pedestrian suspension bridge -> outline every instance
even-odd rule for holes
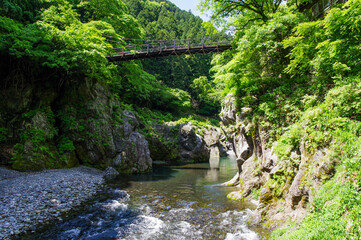
[[[110,36],[106,36],[108,42],[114,43],[118,43],[125,46],[113,48],[110,56],[107,57],[109,61],[117,62],[122,61],[127,61],[136,59],[140,59],[160,57],[165,57],[173,55],[194,54],[199,53],[222,52],[229,49],[232,49],[231,42],[234,38],[231,36],[224,36],[208,37],[200,39],[169,40],[151,40],[129,39],[121,39]]]

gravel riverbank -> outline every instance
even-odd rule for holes
[[[35,230],[37,226],[47,223],[53,220],[59,219],[62,214],[77,206],[95,194],[103,184],[103,172],[87,167],[77,167],[79,168],[50,170],[33,173],[21,173],[3,168],[0,168],[0,239],[8,239],[15,235],[31,230]]]

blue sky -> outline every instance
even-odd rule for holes
[[[200,1],[201,0],[169,0],[172,2],[181,9],[186,10],[186,11],[191,10],[193,14],[201,17],[204,21],[208,21],[209,19],[208,17],[204,15],[200,15],[200,13],[197,9],[196,11],[196,7]]]

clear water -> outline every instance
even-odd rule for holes
[[[46,231],[28,237],[28,239],[57,239],[61,240],[80,239],[92,240],[119,239],[138,239],[142,240],[153,239],[162,240],[175,239],[179,240],[184,239],[249,239],[249,240],[266,238],[265,234],[256,229],[249,229],[246,222],[251,212],[252,205],[227,199],[226,195],[237,188],[216,186],[216,184],[230,180],[237,171],[235,161],[224,157],[221,161],[220,170],[210,169],[208,164],[194,164],[180,167],[162,168],[155,168],[152,174],[120,179],[112,185],[106,200],[93,203],[87,206],[86,210],[57,226],[53,226]]]

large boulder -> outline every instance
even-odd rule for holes
[[[115,169],[113,167],[109,167],[104,171],[103,176],[104,180],[109,181],[115,180],[119,175],[119,172]]]
[[[122,152],[117,155],[114,160],[113,165],[119,172],[134,173],[146,172],[152,169],[152,160],[150,156],[150,152],[149,150],[148,143],[144,136],[138,132],[133,132],[131,134],[126,142]]]
[[[154,160],[162,161],[170,163],[174,162],[180,159],[179,144],[178,140],[179,132],[179,125],[177,125],[172,122],[161,124],[156,124],[151,126],[152,130],[148,136],[149,147],[150,151],[151,157]]]
[[[181,159],[184,161],[205,162],[209,160],[209,150],[206,146],[206,144],[200,135],[196,134],[196,128],[190,123],[185,123],[180,125],[179,132],[179,147]]]
[[[219,168],[220,158],[221,156],[225,156],[227,155],[224,144],[223,144],[221,140],[222,134],[219,128],[212,127],[208,127],[208,128],[204,130],[204,133],[203,138],[206,145],[207,149],[209,149],[210,154],[209,159],[210,167],[213,168]]]
[[[147,134],[147,139],[150,144],[151,159],[156,160],[161,160],[170,164],[175,163],[204,162],[210,161],[210,157],[212,157],[212,162],[219,162],[219,158],[226,155],[226,146],[222,143],[221,139],[225,140],[227,138],[222,134],[220,129],[210,125],[204,126],[195,126],[190,123],[178,124],[175,122],[168,122],[166,123],[153,125]]]

